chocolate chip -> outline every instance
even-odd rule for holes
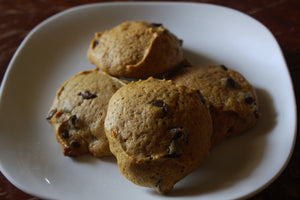
[[[185,68],[194,66],[186,59],[185,59],[181,62],[179,67]]]
[[[71,124],[70,123],[71,126],[76,127],[77,123],[77,116],[76,115],[72,115],[69,119],[69,120]]]
[[[83,99],[88,99],[86,100],[92,99],[97,97],[98,96],[90,91],[84,91],[86,92],[81,92],[77,94],[83,97]]]
[[[222,85],[226,87],[233,88],[234,88],[238,85],[237,84],[231,77],[223,77],[225,78],[221,78],[221,80],[220,80]]]
[[[94,41],[92,47],[93,49],[98,46],[99,42],[98,41]]]
[[[233,132],[234,128],[232,125],[227,131],[227,133],[228,135]]]
[[[168,150],[168,154],[163,157],[170,158],[177,158],[181,156],[183,152],[182,145],[182,141],[172,140],[169,146],[167,152]]]
[[[58,109],[52,109],[46,118],[46,120],[49,120],[56,114],[57,110]]]
[[[172,139],[172,140],[176,140],[181,137],[183,136],[183,128],[181,127],[178,127],[170,129],[170,131],[169,132],[174,135]]]
[[[163,25],[160,23],[151,23],[150,26],[155,27],[159,27]]]
[[[163,108],[165,106],[165,102],[161,100],[155,100],[149,103],[154,106]]]
[[[61,137],[65,139],[68,139],[70,137],[69,130],[67,129],[62,129],[60,133]]]
[[[163,116],[161,117],[163,117],[167,115],[167,107],[164,101],[160,100],[153,100],[155,101],[151,101],[150,104],[156,107],[162,108],[163,110]]]
[[[161,193],[161,179],[160,179],[155,183],[155,187],[159,193],[160,191]]]
[[[172,154],[165,155],[164,157],[167,158],[178,158],[183,154],[170,153]]]
[[[220,66],[223,70],[228,71],[228,68],[224,65],[220,65]]]
[[[251,105],[253,102],[254,104],[254,98],[253,97],[249,95],[250,96],[246,96],[245,99],[245,103]]]
[[[66,147],[66,149],[65,147],[63,151],[65,152],[63,152],[65,156],[67,156],[72,157],[73,155],[72,154],[72,150],[68,147]]]
[[[169,130],[170,134],[174,135],[173,136],[171,140],[170,144],[168,147],[168,154],[164,157],[169,158],[177,158],[181,156],[183,152],[183,146],[188,140],[186,135],[184,134],[183,129],[182,127],[177,127]]]
[[[80,142],[76,140],[72,140],[70,143],[70,147],[73,148],[79,148],[80,146]]]
[[[258,110],[254,110],[253,115],[254,113],[254,115],[257,120],[260,116],[260,114]]]
[[[226,84],[228,87],[235,88],[236,87],[236,83],[232,78],[228,78],[226,82]]]
[[[92,135],[92,140],[95,141],[99,139],[95,136],[93,135]]]
[[[203,104],[206,104],[206,101],[204,97],[200,91],[198,89],[197,92]]]
[[[179,45],[182,46],[183,44],[183,40],[181,39],[179,39]]]
[[[175,141],[173,140],[171,140],[170,145],[169,145],[167,150],[168,154],[164,157],[171,158],[177,157],[177,152],[176,154],[177,146],[177,145]]]

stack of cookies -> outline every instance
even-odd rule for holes
[[[87,56],[91,63],[95,65],[96,69],[84,71],[67,80],[58,91],[47,117],[54,129],[57,141],[61,144],[64,155],[72,157],[90,153],[96,157],[109,156],[116,156],[120,171],[127,179],[138,185],[154,188],[161,193],[165,193],[171,190],[176,183],[201,166],[212,147],[231,136],[240,134],[254,126],[259,116],[257,96],[254,89],[241,74],[222,65],[216,66],[195,66],[187,61],[183,56],[182,41],[160,24],[141,21],[127,21],[107,31],[96,33],[90,45]]]

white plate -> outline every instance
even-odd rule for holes
[[[296,112],[294,95],[290,77],[281,50],[271,33],[261,24],[247,15],[231,9],[207,4],[193,3],[112,3],[85,5],[67,10],[47,19],[28,34],[11,61],[2,83],[0,105],[0,169],[9,180],[22,190],[37,196],[49,199],[127,199],[166,199],[172,197],[179,199],[232,199],[249,197],[269,185],[281,172],[287,164],[294,146],[296,129]],[[167,196],[158,195],[151,189],[136,186],[124,178],[119,172],[116,162],[113,158],[97,159],[90,156],[85,156],[74,159],[63,156],[60,146],[56,141],[52,127],[44,120],[58,88],[69,78],[82,70],[94,68],[86,58],[87,49],[95,32],[110,28],[126,20],[145,20],[162,23],[185,42],[183,46],[186,56],[195,64],[222,63],[241,72],[257,89],[263,115],[256,127],[242,136],[233,138],[216,147],[202,167],[178,183],[172,192]]]

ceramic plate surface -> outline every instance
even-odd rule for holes
[[[195,3],[176,3],[155,2],[151,3],[116,3],[94,4],[72,8],[47,19],[30,32],[14,55],[3,80],[1,87],[0,110],[0,170],[15,185],[26,192],[47,199],[70,199],[74,200],[89,199],[139,199],[148,200],[176,198],[181,199],[233,199],[249,197],[269,185],[282,171],[290,158],[295,141],[296,130],[296,110],[294,93],[287,67],[279,46],[271,33],[261,24],[249,16],[234,10],[214,5]],[[240,72],[255,86],[259,98],[262,117],[256,126],[245,134],[228,140],[215,148],[202,167],[179,182],[168,196],[157,195],[152,189],[137,186],[125,179],[120,173],[114,158],[97,159],[87,155],[73,159],[62,155],[61,147],[56,141],[53,129],[45,119],[57,90],[66,80],[83,70],[96,68],[86,59],[87,50],[95,32],[111,28],[126,20],[144,20],[160,23],[184,41],[183,45],[185,56],[194,64],[203,65],[221,63]]]

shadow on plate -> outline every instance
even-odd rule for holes
[[[117,164],[117,159],[113,156],[107,156],[99,159],[101,159],[101,161],[106,162]]]
[[[243,134],[235,137],[230,138],[217,146],[212,150],[210,155],[200,169],[192,173],[175,185],[174,189],[167,195],[173,197],[180,196],[193,196],[202,194],[206,194],[226,189],[237,184],[241,181],[245,180],[252,175],[256,168],[264,158],[267,142],[267,135],[273,130],[277,123],[276,119],[277,115],[272,99],[269,93],[262,89],[256,89],[258,98],[260,103],[260,110],[262,114],[261,118],[257,123],[255,127]],[[160,195],[153,191],[148,191],[154,195]]]
[[[196,65],[201,65],[203,66],[207,65],[220,64],[215,60],[213,59],[198,53],[193,51],[189,49],[183,48],[183,53],[185,58],[187,58],[190,62],[192,64],[198,66]],[[222,62],[221,64],[223,64]]]
[[[97,158],[90,154],[85,154],[87,155],[83,155],[76,157],[75,157],[71,159],[75,162],[82,163],[92,164],[96,164],[99,160],[103,162],[107,162],[117,164],[117,161],[115,157],[113,156],[106,156],[101,158]]]

